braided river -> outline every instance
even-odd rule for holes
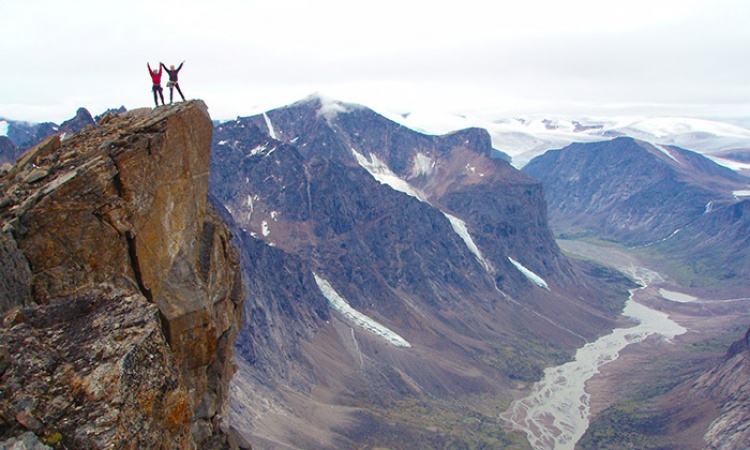
[[[575,241],[559,241],[560,246],[568,252],[603,261],[626,274],[641,286],[632,290],[622,314],[633,326],[617,328],[593,342],[588,343],[578,350],[573,360],[562,365],[545,369],[543,379],[534,384],[527,396],[513,402],[508,410],[501,415],[502,419],[510,423],[514,429],[524,432],[535,450],[572,450],[577,442],[582,437],[589,425],[590,395],[585,389],[586,382],[598,373],[602,365],[617,359],[621,350],[630,345],[636,345],[652,335],[668,341],[688,330],[670,319],[667,314],[645,306],[635,301],[634,296],[652,284],[665,281],[661,275],[642,266],[632,257],[623,252]]]

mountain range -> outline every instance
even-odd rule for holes
[[[517,384],[537,380],[546,364],[569,358],[572,350],[612,328],[630,283],[616,272],[563,256],[548,226],[541,183],[519,172],[493,151],[487,131],[474,128],[436,137],[415,132],[364,107],[312,97],[289,106],[218,125],[214,133],[210,191],[231,216],[243,259],[246,287],[245,326],[239,337],[240,370],[235,380],[233,419],[243,431],[258,439],[303,448],[349,448],[356,445],[395,446],[425,441],[425,445],[508,445],[510,438],[489,411],[468,399],[482,397],[488,404],[503,403]],[[488,425],[486,430],[467,435],[454,422],[467,412]],[[425,406],[435,413],[409,416]],[[314,434],[309,428],[310,422],[318,425]],[[260,393],[275,392],[273,400]],[[323,409],[330,414],[309,414]]]
[[[741,125],[721,120],[672,117],[656,117],[652,118],[636,117],[603,118],[583,117],[572,118],[562,117],[495,117],[490,113],[479,115],[454,115],[417,111],[400,115],[389,115],[388,117],[411,128],[427,133],[437,134],[468,127],[478,127],[488,130],[491,136],[494,148],[510,156],[514,166],[521,168],[533,158],[553,149],[559,149],[574,143],[589,143],[627,136],[657,145],[674,146],[702,153],[722,165],[739,170],[750,171],[750,130]]]
[[[203,403],[192,397],[194,424],[189,434],[181,426],[178,438],[229,443],[217,428],[225,416],[257,448],[526,448],[525,439],[497,419],[513,398],[542,376],[543,368],[567,361],[576,349],[613,329],[633,283],[617,271],[562,253],[553,235],[603,239],[661,254],[675,267],[689,266],[688,284],[746,287],[748,254],[747,131],[733,125],[691,119],[634,121],[505,119],[486,121],[463,117],[428,122],[417,113],[386,117],[367,108],[313,95],[292,105],[226,122],[213,122],[208,190],[210,218],[202,218],[204,233],[180,241],[186,250],[175,254],[166,296],[195,297],[179,280],[194,286],[209,283],[237,303],[238,276],[229,276],[234,265],[240,269],[244,294],[242,327],[230,327],[210,365]],[[180,182],[193,175],[179,171],[179,150],[164,158],[138,142],[174,142],[206,152],[205,105],[189,103],[146,111],[113,110],[94,118],[84,108],[62,125],[0,121],[0,174],[18,185],[41,186],[54,174],[63,174],[60,163],[108,143],[101,133],[106,129],[118,134],[111,143],[162,158],[163,167],[176,168]],[[744,409],[728,407],[744,398],[736,395],[747,382],[741,373],[750,353],[745,338],[688,390],[713,400],[725,423],[706,432],[706,442],[741,442]],[[18,239],[20,233],[62,230],[59,218],[47,210],[32,221],[4,222],[3,233],[21,244],[4,247],[0,257],[25,274],[26,245]],[[186,320],[160,299],[162,323],[170,345],[197,356],[189,338],[174,338],[175,333],[200,334],[191,312]],[[147,227],[123,236],[136,266],[151,237]],[[28,309],[36,302],[14,275],[1,280],[2,294],[19,298]],[[117,215],[117,201],[93,215],[118,227],[152,218]],[[236,331],[236,373],[228,387],[227,341]],[[153,293],[138,270],[129,273],[147,304]],[[186,357],[177,356],[189,385],[201,377]],[[218,308],[215,322],[203,322],[207,336],[229,323]],[[86,197],[84,185],[69,183],[70,206]],[[60,143],[31,150],[35,163],[21,153],[49,135]],[[27,311],[33,327],[48,322],[45,308]],[[57,284],[44,269],[34,281],[46,290]],[[8,190],[0,208],[28,204]],[[16,417],[14,433],[30,423],[24,415]],[[146,184],[164,185],[153,170]],[[221,276],[205,269],[220,260]],[[173,221],[189,209],[163,213]],[[146,193],[125,200],[148,202]],[[226,222],[233,236],[230,242],[221,222]],[[458,122],[470,127],[442,129]],[[68,151],[55,160],[59,145]],[[234,245],[240,262],[231,260]]]

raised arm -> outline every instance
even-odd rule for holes
[[[179,72],[179,71],[182,67],[185,61],[181,62],[180,64],[176,69],[177,72]]]

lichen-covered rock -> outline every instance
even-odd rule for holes
[[[233,345],[241,320],[243,295],[238,256],[227,228],[207,198],[212,121],[203,102],[191,101],[154,109],[144,109],[107,117],[98,127],[90,127],[61,141],[56,135],[22,156],[11,170],[0,179],[0,229],[4,230],[0,244],[0,309],[9,317],[0,331],[0,342],[13,356],[2,375],[0,406],[0,439],[15,437],[28,430],[44,438],[60,433],[60,443],[67,448],[187,448],[226,445],[228,384],[233,371]]]

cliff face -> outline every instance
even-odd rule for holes
[[[207,199],[212,123],[205,105],[198,100],[150,110],[138,110],[102,118],[98,127],[91,127],[62,141],[55,135],[21,157],[11,171],[0,179],[0,267],[0,306],[5,315],[0,333],[0,366],[3,388],[0,397],[0,439],[9,439],[30,431],[49,444],[61,443],[67,448],[205,448],[226,446],[227,384],[233,372],[232,360],[235,337],[240,326],[243,296],[238,254],[230,242],[230,232]]]

